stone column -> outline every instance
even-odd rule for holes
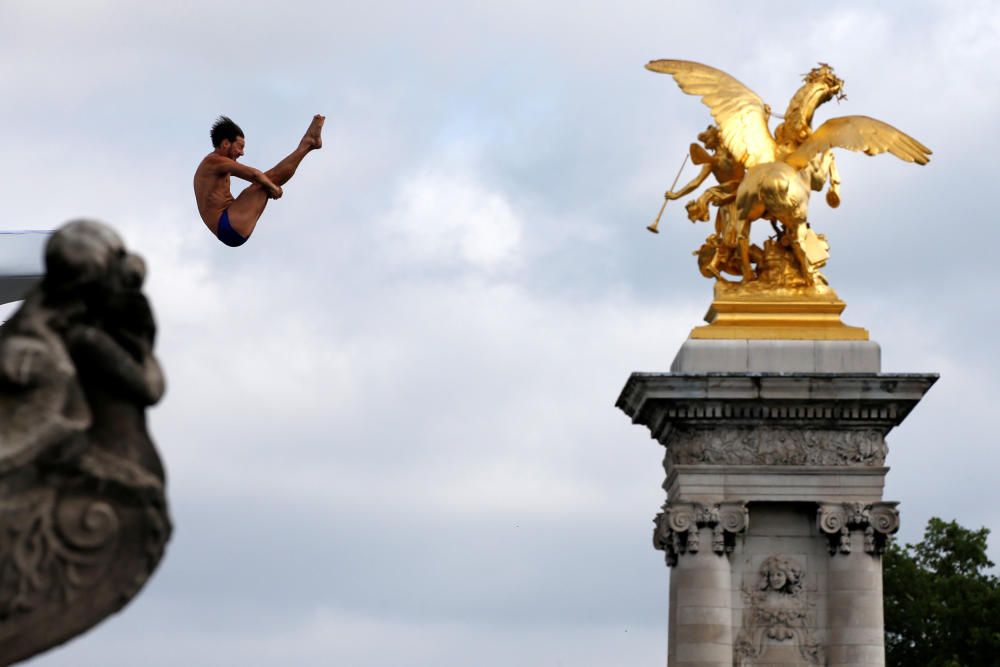
[[[884,665],[883,621],[880,552],[887,536],[899,526],[894,503],[883,502],[887,432],[903,421],[938,377],[932,374],[881,374],[878,345],[868,341],[812,341],[687,340],[669,373],[634,373],[624,387],[616,405],[664,447],[667,501],[657,519],[653,546],[664,551],[671,567],[668,665],[833,665],[865,667]],[[722,517],[735,517],[731,527]]]
[[[747,522],[745,505],[737,502],[723,502],[710,505],[678,502],[665,504],[655,523],[654,547],[664,551],[667,563],[671,568],[670,586],[671,604],[671,630],[668,641],[668,658],[673,665],[707,667],[711,665],[730,667],[732,663],[733,637],[732,626],[732,605],[733,587],[730,564],[727,555],[733,551],[735,535],[743,531]]]
[[[899,516],[894,503],[876,503],[869,505],[848,503],[844,504],[821,504],[818,511],[818,527],[829,538],[831,559],[827,579],[827,606],[829,623],[828,664],[832,667],[847,665],[881,666],[885,664],[881,557],[887,536],[896,532],[899,526]]]

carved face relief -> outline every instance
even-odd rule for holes
[[[760,569],[760,581],[759,588],[764,591],[768,590],[789,595],[797,595],[801,589],[801,584],[803,569],[795,560],[781,555],[774,555],[765,560]]]

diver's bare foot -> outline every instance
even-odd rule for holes
[[[326,117],[318,114],[313,117],[311,123],[299,145],[308,150],[313,150],[322,148],[322,142],[321,131]]]

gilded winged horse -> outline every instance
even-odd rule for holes
[[[769,129],[771,110],[758,95],[727,73],[699,63],[680,60],[654,60],[645,65],[648,70],[672,75],[684,93],[700,96],[717,123],[723,145],[747,170],[737,191],[735,205],[740,232],[739,243],[742,256],[746,257],[750,223],[762,217],[782,224],[781,233],[793,251],[806,285],[815,285],[820,276],[817,269],[825,262],[825,244],[818,257],[810,253],[807,214],[810,190],[821,190],[828,180],[827,202],[833,207],[839,205],[839,180],[832,149],[844,148],[870,155],[888,152],[905,161],[922,165],[928,163],[931,150],[913,138],[884,122],[866,116],[854,115],[829,119],[814,131],[810,125],[817,107],[834,98],[843,99],[843,83],[828,65],[822,64],[805,75],[803,84],[789,102],[784,119],[772,135]],[[744,282],[753,274],[744,265]]]

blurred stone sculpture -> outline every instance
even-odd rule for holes
[[[141,589],[161,559],[172,528],[166,506],[163,468],[145,425],[145,409],[159,400],[164,392],[163,374],[152,351],[156,328],[150,307],[141,290],[146,269],[140,256],[128,253],[115,231],[94,221],[74,221],[54,233],[45,249],[46,275],[28,294],[21,308],[0,329],[0,664],[8,666],[68,640],[120,609]]]

